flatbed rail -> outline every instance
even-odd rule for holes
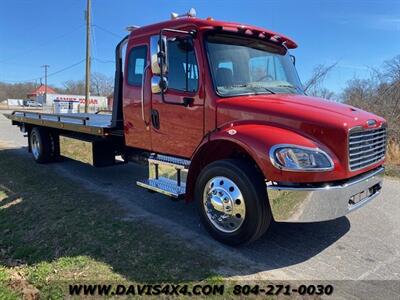
[[[115,133],[111,126],[111,115],[99,114],[57,114],[37,112],[27,111],[15,111],[10,114],[3,114],[9,119],[13,121],[13,123],[23,123],[36,125],[70,131],[89,134],[99,136],[104,136]],[[116,133],[121,131],[116,131]]]

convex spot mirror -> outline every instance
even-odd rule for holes
[[[164,75],[163,77],[156,75],[155,74],[152,78],[151,83],[151,90],[153,94],[158,94],[162,92],[166,92],[168,85],[168,81],[166,77]]]

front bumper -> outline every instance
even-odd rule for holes
[[[326,185],[301,184],[289,185],[281,185],[267,182],[267,188],[268,196],[274,220],[285,222],[314,222],[330,220],[341,217],[358,208],[364,205],[380,194],[383,180],[384,168],[379,168],[360,175],[343,182]]]

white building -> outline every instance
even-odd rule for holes
[[[44,94],[36,96],[36,101],[43,104],[43,106],[50,106],[54,107],[63,106],[68,106],[74,109],[74,113],[76,109],[81,110],[85,105],[85,96],[81,95],[54,94],[47,94],[46,101],[45,100],[45,96]],[[96,111],[108,108],[108,101],[106,97],[100,96],[90,96],[88,105],[90,111]]]

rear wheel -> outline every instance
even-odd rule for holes
[[[202,223],[214,238],[226,244],[233,245],[248,243],[257,239],[267,231],[271,221],[271,212],[268,202],[264,178],[255,167],[245,161],[232,159],[214,162],[204,168],[200,174],[196,186],[196,198]]]
[[[31,130],[29,139],[30,145],[30,149],[32,153],[34,160],[39,163],[47,163],[58,159],[59,155],[59,146],[58,135],[53,134],[44,128],[35,127]]]

